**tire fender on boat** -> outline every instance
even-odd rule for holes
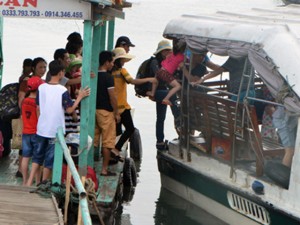
[[[130,144],[130,157],[134,159],[135,160],[141,160],[142,158],[142,144],[139,130],[136,127],[134,131],[134,132],[131,136],[129,140]]]
[[[123,172],[123,185],[126,187],[135,187],[137,184],[137,173],[135,163],[133,159],[131,158],[126,158],[124,163]]]

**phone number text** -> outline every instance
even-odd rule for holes
[[[44,11],[44,12],[33,10],[2,10],[2,16],[13,17],[37,17],[56,18],[79,18],[77,19],[83,18],[83,12],[79,12],[61,11]]]

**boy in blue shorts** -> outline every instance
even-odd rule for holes
[[[63,64],[59,60],[54,60],[49,65],[49,70],[51,77],[50,81],[39,86],[36,100],[39,115],[37,127],[37,140],[38,144],[37,151],[34,152],[32,159],[32,169],[28,180],[27,185],[31,186],[35,175],[41,165],[44,165],[42,181],[49,179],[51,174],[54,158],[55,139],[58,127],[63,127],[65,132],[65,121],[64,112],[71,113],[76,109],[81,100],[90,94],[90,89],[87,87],[79,91],[78,96],[74,103],[71,98],[67,89],[63,86],[59,84],[60,80],[64,77],[65,72]]]

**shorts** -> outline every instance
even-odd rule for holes
[[[37,137],[36,134],[22,134],[22,155],[23,157],[27,157],[29,158],[33,156],[33,152],[36,151],[38,145],[37,141]]]
[[[111,149],[115,148],[116,138],[116,124],[115,120],[114,113],[106,110],[96,110],[96,122],[95,131],[94,146],[99,146],[100,140],[100,134],[102,137],[102,147]]]
[[[48,138],[37,135],[37,147],[36,151],[33,152],[32,162],[36,163],[40,165],[44,165],[45,168],[52,169],[53,167],[54,160],[55,142],[56,139],[54,138]]]
[[[168,71],[163,68],[159,69],[156,73],[156,78],[159,80],[166,82],[168,84],[175,80],[174,76],[168,72]]]
[[[293,116],[289,116],[285,111],[283,107],[277,107],[276,111],[273,114],[273,119],[272,121],[275,128],[277,128],[277,131],[279,135],[281,142],[284,147],[289,147],[294,148],[295,146],[296,135],[297,131],[298,117]]]

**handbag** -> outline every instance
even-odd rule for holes
[[[13,149],[22,149],[22,138],[23,122],[21,118],[17,118],[19,119],[13,119],[12,122],[12,128],[13,134],[12,138],[11,147]]]

